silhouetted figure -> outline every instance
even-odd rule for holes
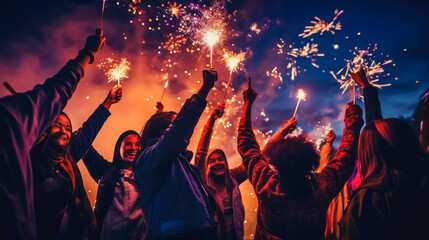
[[[88,37],[85,47],[74,60],[70,60],[58,73],[41,85],[37,85],[33,90],[0,99],[0,127],[1,131],[0,146],[0,157],[1,161],[0,174],[0,200],[1,204],[0,215],[0,236],[5,239],[36,239],[36,215],[34,205],[32,166],[30,159],[30,150],[40,136],[58,116],[73,93],[87,66],[94,58],[94,54],[98,52],[104,44],[105,39],[100,28],[96,35]]]
[[[142,190],[142,194],[146,210],[147,221],[153,239],[216,239],[216,227],[207,190],[202,185],[198,169],[189,163],[192,157],[192,152],[186,150],[195,127],[207,103],[206,98],[217,79],[217,72],[204,70],[203,75],[203,84],[199,91],[185,102],[177,116],[171,112],[164,112],[153,115],[146,124],[142,132],[142,141],[145,147],[142,153],[138,158],[135,165],[135,173]]]
[[[280,131],[273,136],[274,140],[267,144],[265,151],[269,158],[269,162],[261,152],[252,129],[251,120],[251,107],[256,97],[256,92],[251,88],[249,79],[248,89],[243,92],[244,104],[243,113],[240,121],[238,135],[238,150],[243,159],[243,164],[248,170],[248,177],[254,188],[258,199],[257,225],[254,239],[323,239],[325,227],[326,212],[331,201],[338,193],[353,171],[360,128],[363,124],[361,108],[354,104],[348,104],[346,108],[345,125],[344,131],[339,148],[334,157],[320,173],[309,176],[311,170],[317,166],[319,157],[314,144],[304,136],[289,137],[285,138],[287,134],[293,131],[296,125],[294,117],[286,121]]]
[[[224,151],[220,149],[209,149],[215,123],[217,119],[221,118],[224,112],[225,105],[222,104],[214,108],[202,132],[199,142],[195,158],[195,164],[199,169],[203,183],[214,198],[216,202],[216,211],[215,218],[217,225],[217,234],[219,240],[227,240],[234,239],[238,240],[243,239],[244,230],[243,226],[244,218],[244,207],[242,202],[241,193],[238,186],[247,179],[247,173],[245,167],[241,164],[237,167],[229,169],[227,160]]]

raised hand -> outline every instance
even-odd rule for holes
[[[106,98],[103,103],[103,104],[108,111],[113,103],[114,104],[120,101],[122,97],[122,89],[121,85],[115,85],[109,92]]]
[[[286,120],[283,124],[281,132],[284,137],[285,135],[291,133],[295,130],[297,123],[297,119],[296,121],[295,117],[293,117],[288,120]]]
[[[331,131],[330,129],[326,135],[326,143],[332,143],[335,139],[336,136],[333,130],[331,128]]]
[[[217,106],[214,108],[213,109],[211,113],[211,117],[215,120],[216,120],[222,117],[225,111],[225,103],[221,103],[221,104]]]
[[[353,80],[363,88],[370,85],[370,84],[367,78],[366,73],[363,69],[358,70],[360,71],[354,73],[352,72],[349,74],[351,75]]]
[[[203,86],[205,86],[210,89],[213,88],[214,84],[217,80],[218,78],[218,74],[216,70],[212,68],[208,70],[203,70]]]
[[[245,103],[247,103],[252,104],[255,100],[257,96],[257,92],[253,89],[252,90],[251,83],[251,79],[249,76],[247,83],[247,90],[246,88],[243,92],[243,98]]]

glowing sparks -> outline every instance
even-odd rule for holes
[[[368,47],[367,49],[363,50],[356,48],[353,52],[354,57],[350,60],[345,60],[347,65],[336,73],[332,71],[330,73],[339,84],[340,82],[340,89],[343,89],[342,94],[350,87],[354,88],[353,89],[353,98],[359,98],[363,99],[362,92],[360,89],[355,90],[356,85],[350,74],[352,72],[356,72],[361,69],[365,70],[368,79],[371,84],[375,87],[380,88],[391,85],[390,83],[384,84],[378,84],[379,80],[379,75],[385,72],[383,66],[387,65],[393,62],[391,59],[387,60],[382,63],[380,62],[376,62],[373,58],[375,54],[371,53],[377,49],[377,44],[375,44],[373,51]],[[344,75],[342,73],[345,68]],[[387,74],[384,76],[388,76],[391,74]]]
[[[281,83],[283,83],[283,79],[281,73],[280,71],[279,73],[277,66],[275,67],[270,71],[267,71],[266,74],[266,76],[273,77],[273,78],[277,78],[279,79]]]
[[[225,61],[228,68],[229,68],[230,72],[234,72],[240,65],[245,59],[246,52],[242,52],[237,54],[235,54],[231,52],[225,52],[223,56],[223,60]]]
[[[297,94],[297,98],[300,100],[304,100],[305,102],[306,98],[305,100],[306,94],[303,89],[299,89]]]
[[[296,113],[301,100],[305,101],[306,93],[303,91],[305,90],[299,89],[298,90],[297,96],[298,100],[293,116],[294,118],[296,115]]]
[[[311,63],[314,67],[318,68],[320,67],[316,64],[316,60],[315,57],[321,57],[325,55],[323,53],[319,53],[318,44],[313,44],[308,43],[301,48],[292,48],[290,52],[287,52],[287,55],[291,56],[289,59],[290,61],[287,66],[287,69],[290,69],[291,80],[294,80],[298,73],[297,68],[297,63],[296,59],[300,57],[301,58],[305,58],[310,59]],[[285,51],[283,49],[285,45],[284,41],[281,39],[282,44],[278,44],[279,49],[277,54],[281,54]]]
[[[131,63],[125,58],[121,58],[120,62],[111,58],[106,58],[101,61],[97,66],[99,69],[103,69],[103,70],[108,78],[108,82],[117,81],[119,85],[121,84],[121,80],[128,78],[129,78],[128,73],[129,70],[131,69],[130,66]]]
[[[181,10],[182,4],[176,5],[176,2],[173,3],[175,4],[170,4],[170,8],[169,8],[171,15],[172,16],[176,16],[174,17],[179,18],[180,16],[181,15],[186,14],[186,11],[182,9]]]
[[[329,23],[317,17],[314,18],[318,21],[312,21],[310,22],[314,25],[310,26],[306,26],[304,32],[298,35],[299,36],[305,38],[314,34],[320,32],[320,35],[323,35],[324,32],[331,32],[334,36],[335,32],[334,30],[341,30],[341,25],[339,21],[336,24],[335,21],[337,20],[338,16],[342,14],[343,10],[339,11],[335,9],[334,15],[335,15],[332,21],[330,22]]]
[[[258,35],[261,33],[261,29],[259,28],[258,27],[257,23],[253,23],[250,28],[250,30],[254,32]]]

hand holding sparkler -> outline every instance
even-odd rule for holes
[[[222,103],[220,104],[214,108],[213,109],[210,116],[211,119],[216,120],[222,117],[225,111],[225,105],[226,104]]]
[[[353,80],[362,87],[362,89],[366,87],[367,86],[371,85],[367,78],[365,70],[361,69],[359,71],[355,72],[350,72],[350,74]]]
[[[99,28],[99,29],[96,30],[96,34],[94,35],[89,36],[86,41],[85,47],[81,50],[80,50],[78,55],[75,60],[79,62],[82,66],[85,69],[88,63],[90,64],[94,62],[94,54],[96,54],[105,44],[105,38],[103,35],[103,30]]]
[[[205,99],[210,91],[214,86],[214,84],[217,80],[218,78],[218,74],[216,70],[211,68],[212,69],[207,70],[203,70],[203,84],[197,93],[199,96]]]
[[[283,124],[282,128],[280,132],[283,138],[288,134],[292,133],[295,129],[297,124],[297,120],[293,117],[288,120],[286,120]]]
[[[156,113],[160,113],[163,112],[164,105],[160,102],[157,102],[156,107],[157,111],[156,109]]]
[[[120,101],[122,97],[122,87],[119,85],[115,85],[110,91],[107,96],[103,103],[102,103],[104,107],[108,110],[110,110],[111,105],[116,103]]]

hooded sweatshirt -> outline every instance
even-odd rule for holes
[[[129,130],[121,134],[115,145],[113,161],[108,163],[92,146],[83,160],[90,174],[99,184],[95,209],[95,214],[97,221],[101,228],[100,235],[100,239],[147,239],[146,222],[144,211],[143,199],[140,194],[140,188],[136,181],[132,170],[121,168],[124,162],[120,154],[120,150],[123,139],[129,135],[135,135],[140,136],[137,132]]]

